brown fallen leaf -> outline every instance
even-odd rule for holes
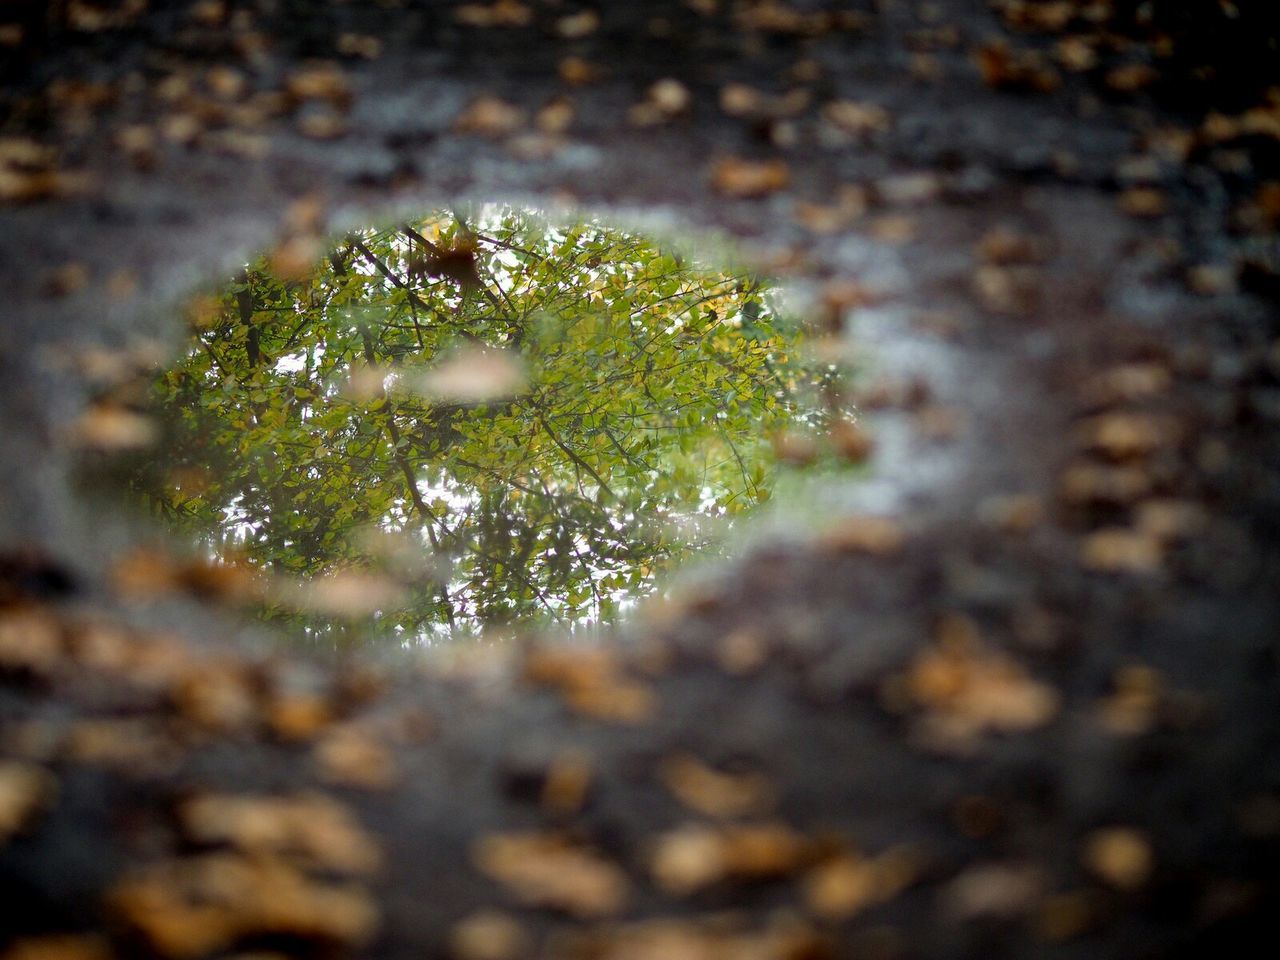
[[[1144,885],[1153,871],[1154,857],[1150,842],[1142,832],[1130,827],[1112,827],[1095,831],[1086,838],[1081,854],[1082,862],[1092,873],[1111,886],[1124,890],[1134,890]]]
[[[53,934],[44,936],[26,937],[15,940],[0,955],[0,960],[112,960],[116,956],[111,949],[109,942],[104,936],[96,934]]]
[[[259,707],[256,696],[254,679],[239,661],[206,661],[189,665],[173,683],[169,694],[179,715],[185,720],[207,730],[223,732],[245,729],[255,724],[259,717]]]
[[[808,845],[802,836],[786,825],[775,822],[720,827],[692,824],[667,832],[656,839],[650,862],[650,870],[655,882],[662,890],[674,896],[686,896],[723,880],[754,881],[782,876],[799,869],[808,852]]]
[[[906,533],[898,521],[889,517],[864,515],[837,519],[816,539],[820,547],[836,552],[877,556],[888,556],[901,553],[906,541]]]
[[[528,832],[521,833],[492,834],[482,838],[473,850],[472,860],[480,872],[503,885],[521,902],[561,910],[577,917],[599,917],[618,913],[630,897],[630,883],[621,869],[592,850],[576,845],[559,834]]]
[[[870,858],[847,853],[828,859],[811,870],[805,878],[804,893],[807,906],[813,914],[823,919],[836,921],[846,919],[874,906],[894,899],[914,881],[919,870],[916,856],[905,848],[895,848]]]
[[[530,937],[518,921],[508,913],[490,909],[483,909],[468,915],[451,928],[449,938],[450,951],[454,960],[517,960],[530,954]]]
[[[188,838],[200,844],[227,844],[247,855],[277,856],[304,869],[329,871],[354,875],[370,875],[381,866],[381,851],[374,838],[361,827],[350,809],[332,798],[318,793],[299,793],[287,796],[263,796],[220,794],[203,794],[183,802],[178,809],[178,818]]]
[[[250,936],[293,936],[336,944],[348,949],[365,944],[376,932],[380,914],[368,891],[358,885],[318,880],[277,859],[245,857],[235,853],[216,853],[157,862],[130,870],[106,896],[110,909],[125,926],[142,935],[157,953],[175,960],[194,958],[225,949]]]
[[[1101,721],[1108,731],[1118,735],[1138,735],[1149,732],[1156,725],[1165,685],[1162,675],[1153,668],[1138,663],[1120,668],[1113,677],[1113,691],[1099,703],[1099,714]]]
[[[1096,44],[1092,38],[1076,35],[1062,38],[1055,44],[1054,51],[1055,59],[1066,69],[1073,72],[1082,72],[1090,70],[1097,66],[1099,59]]]
[[[875,239],[881,242],[896,245],[909,243],[916,237],[917,223],[916,219],[908,216],[893,214],[888,214],[872,219],[868,225],[868,232]]]
[[[399,769],[391,749],[370,731],[348,723],[348,725],[331,728],[313,748],[313,758],[322,779],[329,783],[371,790],[386,790],[399,781]]]
[[[984,499],[979,507],[979,517],[985,522],[998,529],[1011,534],[1024,534],[1029,532],[1041,523],[1044,517],[1044,504],[1038,496],[1031,494],[1003,494]]]
[[[24,670],[39,674],[52,670],[64,655],[62,628],[54,617],[44,612],[20,609],[0,615],[0,667],[9,670]]]
[[[953,879],[942,892],[942,902],[945,910],[956,919],[967,920],[985,917],[1012,918],[1030,912],[1043,895],[1046,882],[1043,869],[1035,865],[1018,862],[999,862],[981,864],[970,867]]]
[[[1077,889],[1054,894],[1044,898],[1039,906],[1036,927],[1040,936],[1049,941],[1058,942],[1070,940],[1085,933],[1097,922],[1103,907],[1095,890]]]
[[[527,380],[524,365],[518,355],[511,351],[473,347],[455,352],[416,377],[401,380],[398,385],[412,392],[426,396],[466,403],[478,403],[517,396],[527,390]]]
[[[572,814],[580,810],[586,801],[592,780],[592,773],[589,757],[580,750],[564,750],[554,758],[547,770],[541,793],[541,807],[551,814]]]
[[[611,652],[600,648],[588,649],[544,645],[531,648],[525,655],[523,670],[526,681],[558,689],[569,707],[579,713],[602,720],[624,723],[639,723],[651,718],[658,703],[653,688],[625,675],[621,661]]]
[[[521,108],[496,96],[482,95],[471,102],[457,117],[454,122],[454,131],[489,137],[499,137],[514,133],[525,125],[527,115]]]
[[[658,771],[659,779],[683,805],[696,812],[707,816],[729,818],[766,813],[775,802],[775,792],[772,784],[759,774],[730,774],[713,769],[689,754],[677,754],[662,761]]]
[[[758,631],[748,628],[739,628],[728,633],[721,638],[717,647],[717,659],[724,672],[734,675],[746,674],[757,669],[765,663],[768,653],[768,645],[765,639]]]
[[[919,206],[930,202],[938,196],[942,189],[942,181],[936,174],[928,172],[914,172],[894,175],[877,180],[874,185],[876,195],[882,203],[892,206]]]
[[[983,262],[1000,266],[1042,263],[1046,257],[1046,251],[1041,240],[1031,235],[1008,226],[997,226],[986,232],[979,241],[976,253]]]
[[[119,406],[100,404],[90,408],[74,422],[69,435],[72,443],[83,448],[104,451],[119,451],[141,449],[151,446],[158,438],[158,429],[152,418]]]
[[[711,181],[713,189],[722,194],[733,198],[758,199],[786,188],[790,181],[790,170],[782,160],[752,161],[731,157],[719,160],[712,168]]]
[[[627,115],[628,121],[632,126],[643,127],[655,126],[667,122],[689,111],[693,101],[692,95],[687,86],[675,78],[663,78],[648,88],[644,98],[629,109]]]
[[[890,701],[900,689],[910,704],[925,710],[920,729],[931,744],[945,749],[969,747],[976,738],[988,733],[1014,733],[1032,730],[1049,723],[1059,710],[1060,698],[1055,689],[1033,678],[1024,667],[1008,655],[983,645],[975,623],[960,615],[949,615],[940,621],[934,644],[914,659],[908,671],[888,686]]]
[[[1127,411],[1117,411],[1099,415],[1081,422],[1076,429],[1076,435],[1083,448],[1099,452],[1116,461],[1141,458],[1173,443],[1177,438],[1176,425],[1167,418],[1147,413]]]
[[[579,86],[589,84],[599,79],[601,72],[597,66],[579,57],[571,56],[563,59],[557,64],[557,74],[563,82],[571,86]]]
[[[825,121],[844,133],[861,136],[884,131],[890,128],[890,114],[882,106],[872,103],[843,100],[834,100],[823,106],[821,114]]]
[[[288,93],[299,100],[322,100],[341,105],[347,104],[351,96],[350,82],[342,69],[333,64],[317,64],[294,71],[286,78],[285,87]]]
[[[0,760],[0,848],[14,836],[29,828],[56,797],[58,784],[56,778],[44,768],[38,765],[21,761]]]
[[[402,605],[406,596],[405,588],[393,578],[350,568],[299,582],[278,581],[271,590],[272,600],[295,608],[337,617],[360,617]]]
[[[1167,366],[1152,362],[1138,362],[1111,367],[1088,378],[1079,390],[1081,400],[1089,407],[1108,407],[1150,399],[1166,392],[1172,384],[1172,374]]]
[[[1124,92],[1136,92],[1150,85],[1159,78],[1159,72],[1153,67],[1147,64],[1127,64],[1108,71],[1105,80],[1108,86],[1116,90]]]
[[[489,4],[472,3],[459,6],[454,10],[454,17],[457,22],[467,26],[482,28],[504,27],[509,28],[525,26],[533,21],[533,9],[517,0],[496,0]]]
[[[1168,210],[1168,199],[1164,192],[1152,187],[1135,187],[1124,191],[1120,196],[1119,203],[1121,211],[1130,216],[1141,218],[1154,218],[1164,215]]]
[[[803,958],[830,956],[831,945],[799,918],[787,911],[779,911],[762,926],[747,925],[739,916],[716,914],[703,917],[661,917],[623,924],[611,924],[563,932],[553,941],[546,956],[590,958],[594,960],[799,960]]]
[[[1069,503],[1083,505],[1105,504],[1122,505],[1132,504],[1151,490],[1153,481],[1146,471],[1134,466],[1115,466],[1085,462],[1079,462],[1068,468],[1061,478],[1060,489],[1062,498]]]
[[[88,765],[98,765],[136,776],[160,775],[173,769],[181,757],[181,747],[168,726],[154,720],[131,718],[80,720],[69,728],[64,750],[71,760]]]
[[[1002,39],[985,44],[975,52],[974,58],[984,82],[989,86],[998,89],[1025,90],[1046,93],[1056,90],[1061,85],[1061,77],[1048,58],[1037,50],[1015,49]]]
[[[839,419],[832,422],[828,432],[828,439],[835,451],[846,461],[853,464],[863,463],[869,459],[874,449],[874,442],[868,433],[857,423],[851,420]]]
[[[1146,531],[1119,527],[1108,527],[1090,534],[1082,541],[1080,558],[1083,566],[1090,570],[1105,573],[1149,574],[1159,571],[1164,564],[1164,547],[1159,538]]]

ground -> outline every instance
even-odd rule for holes
[[[0,934],[19,957],[283,955],[401,957],[1193,956],[1266,926],[1276,907],[1280,805],[1277,625],[1280,378],[1276,15],[1266,4],[1073,2],[563,4],[559,3],[79,2],[10,5],[1,16],[0,277],[7,298],[0,338],[0,718]],[[325,231],[454,200],[487,197],[604,210],[666,229],[717,229],[739,238],[762,268],[807,290],[812,315],[865,358],[872,480],[841,494],[824,529],[767,536],[598,648],[566,648],[550,640],[396,667],[259,653],[184,597],[219,586],[176,569],[172,602],[143,615],[120,601],[109,571],[123,535],[108,517],[81,518],[64,481],[69,449],[120,427],[93,414],[94,378],[147,337],[173,337],[179,296],[272,244],[282,262],[310,258]]]

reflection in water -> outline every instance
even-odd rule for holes
[[[646,592],[673,562],[713,548],[725,522],[769,498],[779,455],[794,456],[804,434],[826,434],[840,407],[833,368],[799,360],[799,330],[776,314],[774,293],[757,278],[684,259],[647,240],[593,221],[555,227],[526,211],[488,206],[470,215],[434,214],[411,224],[351,233],[311,272],[301,276],[266,258],[250,265],[227,287],[192,310],[192,339],[180,359],[151,382],[149,403],[161,440],[140,455],[113,461],[135,495],[171,528],[194,538],[220,563],[247,570],[267,616],[327,646],[354,634],[428,642],[518,620],[578,625],[608,621]]]

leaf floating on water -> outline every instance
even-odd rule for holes
[[[300,609],[337,617],[358,617],[396,606],[404,601],[405,588],[389,577],[357,570],[343,570],[298,583],[277,580],[270,592],[274,600]]]
[[[121,407],[100,405],[92,407],[81,416],[72,427],[71,436],[74,443],[82,447],[104,451],[119,451],[147,448],[158,440],[158,431],[155,423],[151,418]]]
[[[424,373],[402,380],[403,386],[429,396],[466,403],[478,403],[517,396],[527,389],[527,382],[523,365],[516,354],[509,351],[471,347],[461,350]]]

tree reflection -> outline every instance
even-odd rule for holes
[[[799,330],[779,318],[770,288],[749,275],[689,261],[633,234],[590,221],[557,227],[524,210],[485,207],[468,218],[436,213],[413,223],[349,234],[308,277],[282,277],[260,259],[195,313],[190,349],[151,386],[164,442],[131,468],[130,486],[168,525],[194,535],[218,556],[239,556],[255,569],[313,585],[364,583],[363,600],[379,611],[369,632],[414,641],[459,635],[489,624],[541,618],[569,625],[605,621],[652,587],[661,570],[714,542],[717,522],[768,499],[775,469],[767,435],[788,423],[820,429],[832,412],[815,401],[814,387],[829,374],[795,359]],[[266,612],[322,641],[341,631],[340,608],[277,596]]]

